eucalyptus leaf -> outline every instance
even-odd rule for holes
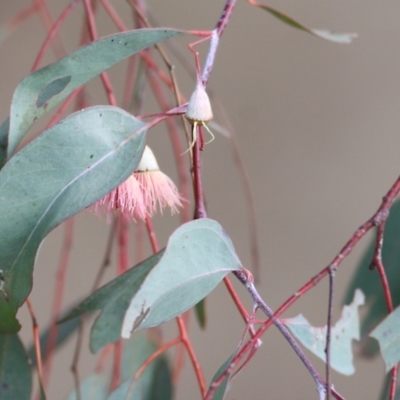
[[[183,31],[165,28],[135,30],[111,35],[100,39],[80,48],[62,59],[32,73],[25,78],[17,87],[14,93],[11,105],[9,130],[0,129],[0,166],[4,163],[5,158],[10,158],[26,133],[38,118],[64,99],[76,89],[101,73],[130,56],[160,41],[185,33]],[[8,138],[3,136],[8,133]]]
[[[229,380],[231,375],[231,373],[229,373],[224,379],[215,391],[211,399],[212,400],[223,400],[228,389]],[[215,374],[212,379],[210,384],[209,391],[213,386],[215,383],[225,371],[229,366],[236,355],[238,351],[235,351],[221,366]]]
[[[373,238],[365,251],[363,256],[357,266],[356,271],[350,283],[343,300],[343,304],[348,303],[351,299],[356,288],[360,288],[366,296],[366,301],[365,310],[361,325],[362,349],[362,355],[370,357],[376,355],[379,349],[376,341],[369,338],[369,334],[374,327],[387,316],[387,308],[384,294],[380,278],[376,269],[372,270],[370,268],[373,256],[375,245],[375,239]],[[396,200],[390,210],[385,226],[382,251],[382,261],[385,269],[391,292],[394,307],[398,307],[400,303],[400,201]]]
[[[82,382],[81,380],[79,387],[80,395],[79,397],[75,388],[71,391],[66,400],[77,400],[81,399],[86,400],[106,400],[108,395],[108,378],[101,374],[96,373],[86,377]]]
[[[32,387],[32,377],[31,370],[25,350],[21,341],[18,335],[0,335],[0,400],[30,400]]]
[[[170,237],[166,249],[149,258],[101,288],[80,304],[64,321],[81,315],[85,312],[102,309],[92,328],[91,337],[91,349],[95,352],[105,345],[117,341],[121,335],[127,339],[133,331],[158,325],[179,315],[193,306],[210,293],[228,272],[242,268],[240,262],[235,252],[231,241],[221,226],[215,221],[208,219],[202,219],[187,223],[178,228]]]
[[[315,29],[310,28],[297,21],[291,17],[272,7],[253,2],[252,4],[268,12],[277,18],[281,21],[292,27],[309,33],[322,39],[342,44],[348,44],[352,42],[358,35],[355,33],[333,33],[329,31],[325,30]]]
[[[228,273],[242,268],[231,241],[227,234],[217,222],[209,219],[200,219],[185,224],[178,228],[170,237],[164,255],[156,266],[149,272],[140,288],[132,299],[126,312],[122,327],[122,337],[129,338],[132,332],[138,329],[144,329],[158,325],[179,315],[193,306],[209,294]]]
[[[59,322],[63,323],[84,313],[102,309],[102,313],[97,318],[92,327],[90,345],[92,352],[97,352],[99,349],[107,344],[115,342],[120,339],[121,334],[122,322],[127,308],[133,295],[137,292],[150,270],[158,263],[163,253],[163,250],[118,277],[99,289],[85,300],[62,320]]]
[[[350,305],[343,307],[341,318],[337,322],[331,329],[330,356],[330,364],[331,368],[340,373],[346,375],[352,375],[355,371],[353,363],[352,339],[360,340],[360,334],[358,309],[364,302],[365,298],[363,293],[359,290],[356,290],[353,301]],[[289,328],[292,333],[305,347],[319,358],[326,362],[326,352],[325,354],[326,342],[327,326],[321,327],[313,327],[301,314],[295,318],[285,319],[281,321]]]
[[[137,332],[129,341],[125,342],[123,355],[122,384],[111,393],[107,400],[172,400],[172,396],[173,392],[171,374],[167,358],[163,353],[150,363],[132,387],[132,382],[136,373],[142,365],[158,348],[158,347],[145,332]]]
[[[400,360],[400,307],[398,307],[386,317],[369,335],[377,340],[378,340],[380,348],[381,354],[385,362],[386,372],[390,371]]]
[[[204,329],[206,328],[206,300],[205,298],[203,299],[195,305],[195,312],[196,318],[201,328]]]
[[[24,302],[32,287],[32,271],[38,247],[43,239],[54,227],[100,198],[124,181],[139,163],[145,144],[145,124],[123,110],[109,106],[97,106],[73,114],[48,130],[17,153],[0,172],[0,333],[15,333],[19,328],[19,324],[15,317],[17,310]]]

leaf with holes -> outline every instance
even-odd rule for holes
[[[360,340],[358,307],[364,303],[364,295],[360,290],[356,290],[353,301],[350,305],[344,306],[340,320],[331,329],[330,356],[330,366],[336,371],[345,375],[350,375],[354,373],[352,346],[352,339]],[[290,330],[297,339],[310,351],[325,362],[326,358],[325,352],[327,327],[314,327],[301,315],[290,319],[282,319],[282,321]]]
[[[379,347],[377,341],[369,337],[369,333],[387,316],[387,307],[384,293],[377,269],[369,269],[372,260],[376,241],[372,239],[357,266],[356,271],[349,285],[342,303],[343,304],[350,302],[356,288],[360,288],[366,296],[366,303],[362,319],[361,330],[361,354],[367,357],[371,357],[379,353]],[[398,199],[391,208],[385,227],[382,251],[382,258],[392,295],[392,299],[394,307],[398,307],[400,303],[400,232],[399,228],[400,222],[400,202]]]
[[[39,246],[43,238],[56,226],[68,218],[96,201],[125,180],[139,163],[145,144],[145,124],[123,110],[109,106],[97,106],[73,114],[48,130],[17,153],[0,172],[0,333],[15,333],[19,328],[19,324],[15,317],[17,310],[23,303],[31,290],[33,264]]]
[[[386,317],[371,333],[370,336],[376,339],[379,343],[381,354],[385,362],[387,372],[393,368],[400,360],[400,307],[398,307]]]

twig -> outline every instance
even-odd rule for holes
[[[313,366],[297,343],[288,330],[279,319],[275,319],[273,312],[264,301],[259,294],[253,283],[249,278],[249,274],[240,270],[238,271],[233,271],[233,273],[237,278],[245,287],[252,297],[256,305],[266,314],[268,318],[272,319],[273,323],[288,342],[307,369],[314,380],[318,393],[322,399],[321,394],[325,392],[325,384]]]
[[[326,356],[326,386],[327,400],[330,400],[330,358],[331,350],[330,346],[331,342],[331,337],[332,315],[333,306],[334,288],[334,277],[335,271],[332,267],[329,272],[329,289],[328,308],[327,321],[326,344],[325,350]]]

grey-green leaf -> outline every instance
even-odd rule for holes
[[[377,354],[379,350],[377,341],[370,339],[368,335],[375,326],[387,316],[387,308],[384,294],[378,272],[369,268],[373,257],[375,242],[374,238],[370,243],[362,258],[358,264],[353,278],[350,283],[343,301],[344,304],[350,302],[356,288],[360,288],[366,296],[366,303],[363,315],[361,328],[362,346],[362,354],[366,355],[370,357]],[[382,258],[390,288],[394,307],[400,306],[400,202],[398,199],[390,209],[390,213],[385,225],[385,229],[382,252]]]
[[[136,373],[142,365],[158,348],[146,333],[138,332],[128,341],[124,345],[122,379],[121,385],[112,392],[107,400],[171,400],[173,392],[171,376],[169,365],[165,353],[159,356],[149,364],[140,377],[134,384],[131,389],[132,382]]]
[[[400,307],[398,307],[386,317],[371,333],[370,336],[375,338],[379,343],[381,354],[385,362],[387,372],[393,368],[400,360]]]
[[[159,263],[149,272],[140,288],[131,301],[125,315],[122,328],[122,337],[128,338],[134,330],[156,326],[179,315],[193,306],[210,293],[215,287],[229,272],[242,268],[231,241],[227,234],[217,222],[209,219],[201,219],[184,224],[171,235],[165,252]]]
[[[352,375],[355,371],[353,360],[352,343],[353,339],[360,340],[360,333],[358,309],[364,302],[365,298],[361,290],[357,289],[354,294],[354,298],[352,303],[343,307],[341,318],[337,322],[331,329],[330,358],[330,367],[336,371],[345,375]],[[326,362],[326,352],[325,354],[327,326],[321,327],[317,327],[311,326],[307,320],[300,314],[297,317],[283,320],[281,321],[289,328],[292,333],[305,347],[322,360]]]
[[[38,247],[42,240],[54,227],[100,198],[126,179],[139,163],[145,144],[144,124],[125,111],[112,106],[97,106],[73,114],[48,130],[16,154],[0,172],[0,331],[4,333],[14,333],[19,329],[15,314],[31,290],[33,266]]]
[[[132,55],[160,41],[182,34],[183,31],[161,28],[159,29],[143,29],[130,31],[107,36],[79,49],[56,62],[34,72],[28,76],[19,84],[14,93],[11,105],[10,120],[8,135],[8,148],[6,154],[2,153],[5,143],[7,148],[7,138],[3,138],[4,130],[0,130],[0,165],[2,165],[5,157],[10,157],[23,137],[37,119],[68,96],[71,92],[114,65]]]
[[[86,312],[98,309],[103,309],[92,328],[91,339],[91,349],[95,352],[106,344],[114,342],[120,338],[122,332],[122,337],[130,337],[132,331],[158,325],[178,315],[192,307],[211,292],[227,273],[241,268],[241,264],[235,252],[231,241],[221,226],[214,221],[207,218],[187,223],[178,228],[171,236],[166,249],[141,263],[101,288],[87,299],[64,320],[78,316]]]
[[[87,377],[82,381],[81,380],[79,387],[80,395],[79,397],[75,388],[69,395],[67,400],[89,399],[87,400],[106,400],[108,393],[108,379],[104,375],[96,373]]]
[[[292,27],[309,33],[320,38],[333,42],[343,44],[347,44],[352,42],[358,35],[354,33],[333,33],[326,30],[314,29],[308,27],[297,21],[291,17],[274,8],[269,6],[256,3],[255,5],[260,8],[268,12],[277,18],[281,21]]]
[[[0,335],[0,400],[30,400],[32,385],[32,379],[31,370],[25,350],[21,341],[17,335]]]
[[[230,377],[230,372],[223,380],[216,390],[215,391],[211,400],[223,400],[226,393],[228,389],[228,385]],[[238,353],[235,351],[221,366],[215,374],[212,380],[209,388],[209,392],[211,388],[212,388],[215,383],[226,370],[229,366],[236,355]]]

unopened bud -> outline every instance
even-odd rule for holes
[[[201,125],[209,121],[213,118],[213,115],[209,98],[201,82],[199,82],[196,87],[195,91],[193,93],[190,98],[185,116],[192,124],[197,123],[195,124]]]

